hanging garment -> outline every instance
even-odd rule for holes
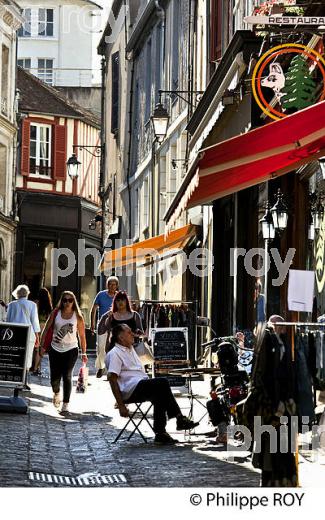
[[[287,344],[285,336],[275,334],[272,330],[266,329],[260,350],[255,357],[252,379],[252,387],[249,399],[249,412],[252,417],[259,416],[261,421],[261,425],[271,425],[274,429],[277,438],[276,453],[270,453],[270,447],[269,434],[262,434],[260,446],[261,450],[257,453],[257,446],[255,443],[253,456],[254,466],[262,469],[262,485],[275,487],[290,486],[297,486],[295,455],[290,449],[282,453],[279,436],[280,417],[290,417],[296,414],[294,374],[291,350]],[[288,448],[292,445],[290,441],[290,427],[285,434],[281,431],[282,442],[286,436]]]
[[[313,398],[312,377],[310,373],[308,365],[309,351],[308,336],[306,335],[297,334],[295,338],[295,354],[296,382],[297,393],[296,397],[298,416],[301,420],[304,415],[304,417],[309,416],[309,424],[315,419]],[[307,424],[306,419],[303,423]]]
[[[316,371],[315,384],[315,388],[319,390],[325,390],[325,334],[322,332],[318,332],[315,339],[316,351]]]

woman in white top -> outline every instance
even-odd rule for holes
[[[60,405],[60,384],[62,378],[63,380],[63,401],[61,413],[68,413],[68,405],[70,398],[72,387],[72,373],[78,357],[78,336],[80,341],[82,360],[83,363],[87,363],[86,346],[85,325],[83,317],[74,294],[69,291],[64,291],[55,309],[51,313],[42,333],[41,346],[42,347],[48,329],[53,325],[53,334],[51,346],[49,350],[49,358],[51,378],[51,384],[53,391],[53,404],[58,409]],[[44,355],[43,349],[41,356]]]

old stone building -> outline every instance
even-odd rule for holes
[[[16,160],[16,141],[17,135],[16,112],[17,105],[16,86],[16,33],[22,22],[19,8],[15,2],[0,0],[0,119],[0,299],[8,301],[11,295],[15,246],[15,232],[16,224],[15,220],[14,191]]]

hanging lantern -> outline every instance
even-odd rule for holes
[[[74,152],[71,157],[68,159],[67,164],[67,170],[68,174],[72,180],[75,179],[77,179],[79,175],[79,168],[81,164],[78,160],[76,155]]]
[[[153,114],[151,118],[155,136],[159,143],[163,142],[166,136],[169,122],[169,115],[166,108],[161,104],[163,103],[158,103]]]
[[[313,241],[314,241],[315,237],[315,230],[313,222],[311,222],[308,228],[308,240]]]
[[[320,201],[318,201],[318,203],[315,207],[312,213],[313,222],[314,228],[315,231],[319,231],[322,225],[322,223],[324,216],[324,208]]]
[[[288,219],[288,210],[286,205],[283,200],[283,195],[280,189],[278,189],[276,202],[272,208],[271,207],[271,212],[274,226],[275,230],[283,231],[287,227]]]
[[[322,179],[325,180],[325,157],[321,157],[320,159],[319,157],[318,163],[319,161],[320,170],[322,174]]]
[[[262,228],[263,239],[265,240],[269,240],[274,239],[275,235],[275,230],[272,215],[270,210],[270,206],[268,201],[266,207],[266,211],[262,219],[260,219],[260,223]]]

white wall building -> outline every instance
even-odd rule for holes
[[[44,81],[54,86],[85,87],[91,87],[93,79],[93,34],[98,24],[98,19],[101,15],[101,6],[95,2],[87,0],[39,0],[19,0],[18,2],[23,11],[25,22],[19,33],[18,56],[18,64],[27,69]]]
[[[15,246],[15,227],[13,211],[13,197],[17,131],[15,94],[16,84],[16,33],[22,22],[19,9],[15,2],[6,0],[0,0],[0,298],[8,302],[12,288],[13,263]]]

